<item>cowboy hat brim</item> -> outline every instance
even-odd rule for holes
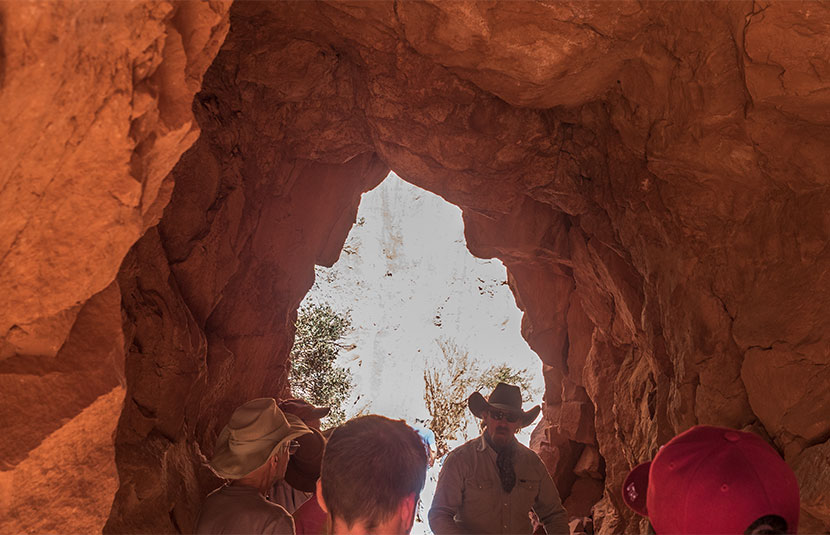
[[[542,408],[538,404],[527,411],[516,410],[516,408],[500,404],[490,404],[479,392],[475,392],[468,398],[468,405],[472,413],[479,418],[483,418],[486,411],[491,409],[506,412],[520,412],[519,422],[521,427],[525,427],[531,424],[538,416]]]
[[[285,414],[290,426],[286,434],[281,436],[271,447],[266,446],[263,448],[246,455],[242,455],[232,452],[230,446],[230,431],[227,425],[223,428],[217,440],[216,450],[213,457],[209,463],[210,468],[220,477],[227,479],[239,479],[246,476],[264,465],[284,443],[312,432],[297,416]]]

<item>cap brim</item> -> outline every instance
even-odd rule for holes
[[[310,412],[310,416],[313,418],[321,419],[327,416],[331,411],[330,407],[316,407]]]
[[[647,497],[648,485],[651,461],[640,464],[630,471],[623,484],[622,491],[622,496],[624,501],[628,507],[638,514],[646,517],[648,516],[647,505]]]

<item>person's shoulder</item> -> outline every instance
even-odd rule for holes
[[[536,472],[548,474],[548,470],[543,461],[536,451],[533,450],[526,446],[520,444],[518,450],[524,466],[530,467]]]
[[[226,487],[222,486],[215,489],[209,493],[203,502],[204,503],[212,501],[219,499],[222,494],[222,490]]]
[[[476,451],[480,447],[481,443],[481,437],[476,437],[456,447],[450,451],[447,455],[447,459],[464,457]]]
[[[518,442],[516,444],[516,448],[520,455],[525,458],[530,462],[539,464],[544,465],[543,461],[542,461],[537,452],[526,446]]]
[[[263,533],[270,535],[293,535],[295,532],[295,523],[293,517],[289,514],[285,508],[279,505],[268,502],[273,507],[269,512],[270,517],[264,526]]]
[[[262,500],[272,512],[273,514],[278,515],[287,516],[291,516],[283,505],[272,502],[266,499]]]
[[[291,526],[293,533],[294,520],[291,514],[281,505],[265,500],[267,511],[269,518],[268,524],[272,526]]]
[[[246,500],[250,507],[254,507],[257,511],[261,511],[261,514],[268,516],[275,520],[290,518],[292,518],[283,505],[271,501],[261,494],[258,493],[245,496]]]
[[[482,444],[482,440],[483,440],[481,435],[473,438],[462,444],[452,451],[461,450],[475,450],[481,448]]]

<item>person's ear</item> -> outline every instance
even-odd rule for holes
[[[321,480],[318,478],[316,482],[316,489],[317,499],[321,509],[328,515],[329,512],[324,500],[322,491]]]
[[[418,503],[418,496],[413,493],[403,499],[399,504],[397,512],[399,523],[399,525],[403,528],[400,533],[409,534],[413,526],[415,518],[415,514]]]

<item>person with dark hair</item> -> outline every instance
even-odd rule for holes
[[[632,510],[648,518],[657,534],[688,534],[781,535],[797,533],[800,508],[799,490],[794,473],[775,450],[756,434],[724,428],[703,425],[694,427],[675,437],[659,450],[653,461],[640,464],[631,471],[624,482],[622,492],[624,501]]]
[[[196,525],[195,534],[250,533],[277,535],[294,535],[293,519],[284,508],[267,500],[265,496],[276,480],[283,478],[291,454],[299,447],[295,439],[311,432],[297,416],[283,414],[273,398],[259,398],[245,403],[234,411],[229,422],[219,433],[209,465],[212,471],[220,477],[229,480],[228,484],[211,493],[202,505]]]
[[[529,534],[534,531],[529,514],[532,510],[550,535],[569,534],[568,518],[557,490],[545,466],[537,454],[517,441],[514,435],[519,429],[531,424],[541,411],[539,405],[523,412],[521,391],[517,386],[499,383],[486,401],[479,392],[473,393],[468,400],[469,409],[484,422],[484,430],[481,436],[462,445],[448,454],[441,470],[431,508],[428,515],[431,529],[436,535],[497,533],[504,534]]]
[[[320,502],[318,496],[319,486],[315,480],[315,493],[306,501],[293,513],[296,535],[328,535],[327,525],[328,517],[327,513],[320,507]],[[322,432],[323,437],[327,442],[335,428],[329,428]],[[322,456],[320,461],[322,464]]]
[[[292,414],[298,417],[310,428],[312,432],[297,439],[300,446],[296,453],[289,460],[284,479],[278,480],[269,492],[269,500],[282,506],[293,516],[299,507],[313,496],[316,488],[316,482],[319,477],[321,461],[325,443],[325,439],[320,431],[321,419],[330,413],[330,407],[317,407],[302,399],[293,398],[279,401],[278,405],[284,414]]]
[[[329,514],[332,534],[360,534],[365,533],[408,534],[412,527],[419,495],[424,485],[427,467],[427,454],[420,436],[402,420],[393,420],[379,415],[370,415],[356,418],[335,429],[330,436],[324,453],[317,495],[321,507]]]

